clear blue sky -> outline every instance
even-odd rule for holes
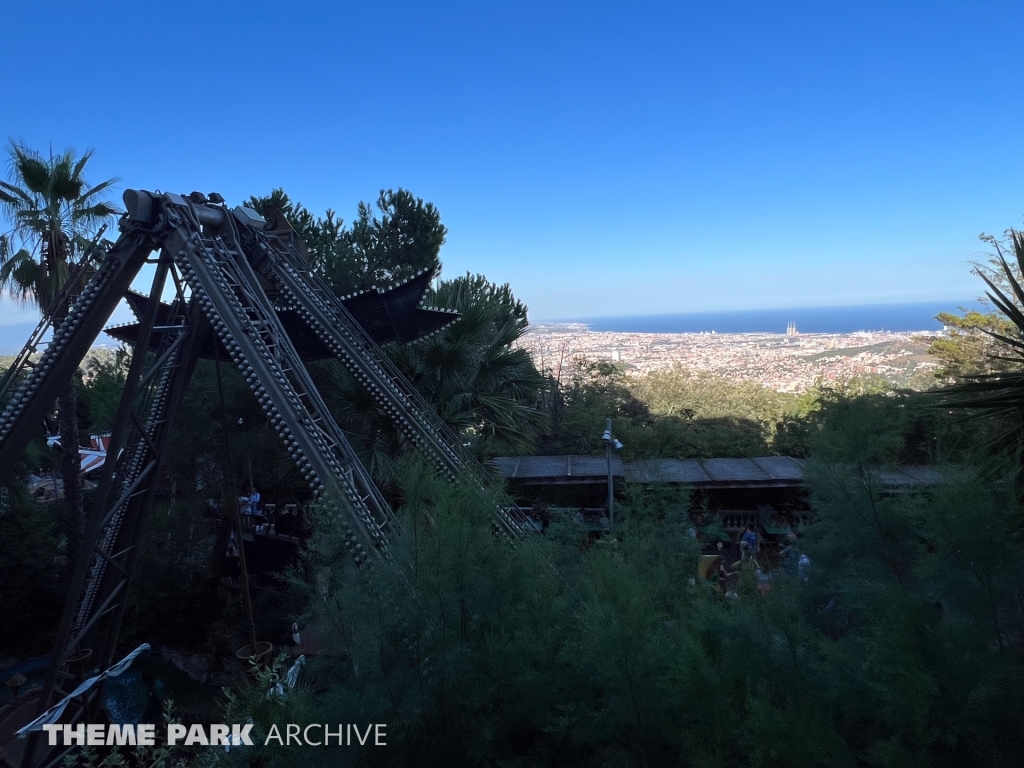
[[[450,232],[442,257],[448,277],[470,270],[511,285],[536,320],[699,310],[972,298],[981,292],[966,263],[979,249],[977,233],[1021,225],[1024,209],[1023,3],[1017,2],[868,2],[536,3],[381,3],[12,3],[4,10],[4,73],[0,82],[1,132],[40,148],[95,148],[91,179],[121,176],[120,188],[218,191],[234,202],[279,186],[317,212],[331,206],[349,221],[360,199],[374,199],[380,188],[404,187],[437,205]],[[5,323],[15,318],[9,303],[0,306]]]

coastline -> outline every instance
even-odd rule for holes
[[[964,300],[815,307],[669,313],[546,320],[531,323],[531,327],[563,327],[584,328],[591,332],[683,334],[771,334],[784,335],[792,323],[800,335],[824,334],[876,333],[888,331],[896,333],[922,333],[940,331],[943,327],[934,317],[942,312],[955,313],[962,309],[988,311],[976,300]]]

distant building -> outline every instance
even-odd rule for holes
[[[616,494],[631,485],[659,483],[689,487],[693,491],[692,508],[715,510],[753,510],[768,503],[776,509],[800,513],[807,510],[805,459],[784,456],[766,456],[749,458],[653,459],[624,463],[617,457],[612,457],[611,474]],[[522,508],[531,509],[536,500],[552,506],[595,511],[606,505],[609,469],[606,456],[557,455],[553,456],[510,456],[493,458],[490,465],[508,482],[508,490]],[[923,465],[903,465],[886,470],[872,469],[867,471],[887,493],[903,493],[924,490],[939,484],[942,479],[937,468]]]

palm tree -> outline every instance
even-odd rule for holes
[[[10,230],[0,238],[0,288],[22,302],[34,304],[55,326],[64,320],[70,307],[85,281],[85,270],[76,273],[76,285],[67,285],[74,267],[94,261],[102,250],[91,239],[105,222],[120,211],[101,198],[118,179],[111,179],[91,187],[83,175],[92,154],[91,149],[78,157],[71,148],[47,158],[22,143],[11,141],[8,148],[9,164],[8,182],[0,181],[0,206],[9,222]],[[64,484],[69,556],[74,551],[83,530],[82,496],[78,450],[79,445],[75,383],[71,381],[58,401],[62,454],[61,468]]]
[[[994,441],[995,445],[1004,447],[1016,444],[1018,448],[1023,448],[1024,434],[1024,289],[1020,277],[1024,268],[1024,232],[1010,229],[1010,235],[1015,263],[1012,267],[1001,247],[996,242],[998,264],[1003,274],[978,272],[989,288],[986,296],[1006,319],[1004,332],[981,329],[996,341],[1001,349],[988,355],[991,361],[1000,368],[997,372],[963,377],[964,381],[938,392],[938,405],[947,408],[969,408],[969,418],[995,418],[1002,428]]]
[[[526,307],[513,296],[508,285],[495,285],[480,275],[468,275],[442,283],[426,295],[425,304],[455,310],[462,315],[460,320],[439,333],[394,351],[397,364],[437,410],[440,417],[478,451],[527,451],[547,425],[547,419],[538,406],[547,382],[534,365],[529,353],[515,344],[528,328]]]
[[[514,345],[527,329],[526,308],[514,298],[507,285],[498,286],[477,275],[467,275],[441,284],[425,296],[424,305],[457,310],[462,316],[456,323],[429,337],[404,346],[388,346],[387,353],[438,414],[478,455],[509,451],[526,452],[547,426],[547,418],[537,406],[547,382],[535,367],[527,351]],[[386,477],[394,459],[402,450],[404,441],[392,421],[360,384],[337,363],[321,364],[317,382],[338,422],[357,438],[371,471]]]

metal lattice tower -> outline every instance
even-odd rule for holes
[[[17,466],[26,445],[121,300],[128,297],[139,316],[137,324],[111,334],[135,345],[98,489],[90,514],[37,714],[68,693],[76,679],[67,662],[84,648],[93,650],[93,665],[106,668],[114,659],[143,524],[149,512],[174,425],[198,360],[213,352],[237,367],[316,498],[326,495],[343,510],[341,524],[356,566],[365,567],[378,560],[402,567],[392,546],[400,524],[324,403],[305,366],[304,359],[334,356],[367,390],[408,439],[452,479],[469,476],[485,484],[485,471],[378,346],[383,341],[408,341],[446,326],[459,315],[418,307],[429,272],[385,293],[374,290],[339,299],[310,267],[304,244],[279,217],[269,225],[253,210],[206,203],[205,197],[127,190],[120,234],[37,360],[32,361],[50,326],[45,318],[0,383],[0,400],[8,399],[0,418],[0,477]],[[494,509],[496,526],[512,538],[524,532],[525,515],[511,505]],[[156,267],[148,297],[130,293],[130,286],[146,263]],[[28,748],[24,765],[57,765],[63,753]],[[89,709],[87,700],[64,716],[73,723]],[[175,297],[164,304],[165,288]]]

